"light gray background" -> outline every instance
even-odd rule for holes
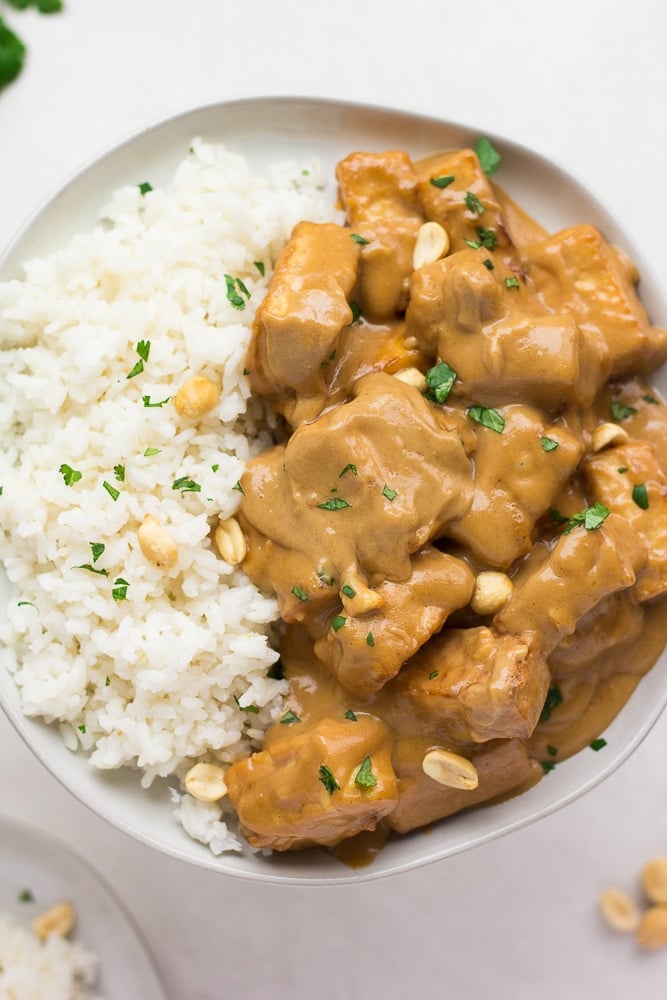
[[[51,18],[9,11],[6,16],[30,45],[23,77],[0,95],[0,244],[4,245],[36,205],[76,168],[120,138],[171,113],[214,100],[262,94],[302,94],[380,103],[462,121],[524,142],[570,168],[611,209],[667,282],[665,109],[667,105],[667,8],[658,0],[538,3],[479,0],[474,4],[413,0],[399,8],[385,0],[340,0],[336,3],[252,0],[66,0],[66,13]],[[141,926],[174,1000],[312,1000],[363,1000],[374,997],[540,999],[585,998],[656,1000],[665,996],[667,953],[638,955],[632,942],[605,929],[596,912],[597,893],[611,882],[635,890],[637,869],[648,856],[667,852],[667,720],[664,716],[640,748],[606,783],[559,813],[496,843],[393,880],[336,888],[279,888],[226,879],[159,856],[105,825],[54,782],[0,717],[0,800],[2,810],[52,829],[78,848],[114,884]]]

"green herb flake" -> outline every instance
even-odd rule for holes
[[[89,545],[91,550],[92,558],[93,563],[96,563],[101,556],[105,550],[105,544],[100,542],[90,542]]]
[[[319,579],[323,581],[327,586],[332,587],[334,586],[335,580],[334,576],[329,574],[324,567],[318,567],[317,571],[317,575]]]
[[[30,889],[23,889],[18,896],[18,901],[24,903],[31,903],[35,901],[34,896]]]
[[[151,342],[149,341],[140,340],[136,345],[136,349],[137,353],[144,362],[148,362],[151,346]]]
[[[464,237],[464,243],[469,247],[474,250],[478,250],[482,247],[482,243],[479,241],[474,241]]]
[[[356,465],[348,462],[339,474],[338,478],[344,477],[348,472],[354,476],[358,476],[358,471]]]
[[[617,471],[621,474],[624,474],[628,472],[628,467],[618,467]]]
[[[336,511],[351,507],[351,504],[342,498],[336,497],[327,500],[317,505],[319,509],[324,509],[330,511]]]
[[[520,286],[519,279],[515,276],[514,276],[504,278],[505,287],[510,288],[519,288]]]
[[[498,243],[498,238],[494,230],[489,228],[479,227],[478,226],[477,231],[481,246],[488,250],[493,250]]]
[[[0,486],[0,496],[4,495],[3,494],[4,488],[3,486]]]
[[[233,485],[232,489],[237,491],[244,495],[244,491],[242,486],[240,480]]]
[[[355,722],[357,721],[357,717],[353,710],[349,709],[344,713],[344,718],[349,719],[347,720]]]
[[[374,647],[375,645],[375,641],[374,636],[372,632],[368,632],[366,638],[366,644],[370,647]]]
[[[300,723],[302,719],[291,710],[289,710],[280,718],[279,722],[284,725],[296,723]]]
[[[172,490],[182,492],[180,493],[191,492],[201,492],[201,485],[192,479],[186,476],[183,476],[173,481],[172,486]]]
[[[361,246],[369,244],[369,240],[359,234],[355,233],[350,234],[352,240],[356,243]]]
[[[598,751],[608,745],[605,738],[597,738],[591,741],[589,745],[591,749],[597,752]]]
[[[117,501],[120,495],[120,491],[107,481],[104,481],[102,485],[114,502]]]
[[[426,371],[425,378],[427,388],[426,397],[439,404],[443,404],[447,399],[457,377],[457,373],[445,362],[443,361]]]
[[[120,482],[124,482],[125,478],[125,465],[119,464],[114,466],[114,475],[116,480]]]
[[[649,507],[649,500],[646,485],[644,484],[638,484],[632,487],[632,499],[637,506],[643,510],[647,510]]]
[[[637,413],[636,408],[621,403],[617,401],[612,401],[610,404],[610,412],[613,420],[619,422]]]
[[[550,509],[549,514],[551,521],[557,524],[564,524],[568,522],[568,517],[564,515],[559,511],[555,509]]]
[[[387,484],[384,484],[382,491],[383,496],[390,502],[393,502],[396,498],[398,494],[395,490],[389,488]]]
[[[59,471],[62,475],[66,486],[71,486],[82,479],[82,473],[79,471],[74,469],[67,464],[64,463],[59,466]]]
[[[102,568],[97,568],[90,564],[83,564],[73,567],[75,568],[85,570],[92,573],[106,577],[109,575],[107,570]]]
[[[368,756],[364,758],[355,777],[355,783],[358,787],[365,788],[372,788],[377,786],[377,779],[372,770],[371,758]]]
[[[543,436],[540,443],[543,450],[547,453],[556,450],[559,446],[558,442],[554,439],[547,436]]]
[[[357,323],[361,317],[361,309],[358,303],[354,301],[350,301],[348,304],[350,309],[352,313],[352,319],[350,325]]]
[[[558,748],[554,746],[550,745],[547,745],[546,749],[548,754],[552,757],[554,757],[558,755]]]
[[[344,615],[336,615],[332,621],[332,628],[334,632],[338,632],[346,623],[347,619]]]
[[[503,432],[505,425],[505,420],[497,410],[479,406],[472,406],[466,411],[470,419],[499,434]]]
[[[308,594],[306,590],[302,587],[296,584],[291,590],[291,593],[300,601],[305,603],[308,599]]]
[[[160,453],[161,449],[150,447],[144,451],[144,457],[151,457],[156,455]]]
[[[17,607],[28,606],[32,607],[38,610],[37,605],[30,601],[25,600],[21,600],[17,602]]]
[[[660,405],[660,401],[653,396],[649,394],[642,395],[643,400],[648,403],[654,405]]]
[[[466,206],[470,211],[480,215],[485,211],[484,207],[477,197],[472,191],[467,191],[465,198],[465,202]]]
[[[539,722],[545,722],[549,720],[554,709],[563,702],[563,696],[559,685],[552,685],[548,690],[544,705],[539,718]]]
[[[284,665],[280,658],[271,666],[267,672],[267,677],[276,680],[282,680],[285,678]]]
[[[112,596],[115,601],[121,601],[126,599],[127,595],[127,591],[130,584],[123,577],[118,577],[114,582],[114,586],[112,590]]]
[[[142,182],[137,185],[141,196],[145,196],[148,192],[154,191],[152,185],[148,182]]]
[[[227,273],[224,277],[226,285],[226,297],[234,309],[239,310],[245,309],[245,302],[241,295],[240,296],[237,290],[237,283],[235,279]]]
[[[105,687],[106,687],[110,686],[111,682],[109,676],[106,676],[105,679]]]
[[[454,182],[455,178],[455,175],[441,175],[443,176],[435,177],[430,179],[430,184],[435,187],[439,189],[444,189]]]
[[[218,471],[220,467],[218,463],[216,463],[211,466],[211,470],[214,474],[215,473]]]
[[[330,768],[327,765],[323,764],[319,768],[319,779],[322,783],[329,794],[333,794],[334,790],[339,790],[340,786],[336,780]]]
[[[484,136],[478,140],[475,146],[475,151],[479,160],[482,169],[487,176],[491,176],[498,168],[501,161],[501,157],[488,138]]]
[[[436,670],[429,672],[429,676],[428,679],[431,680],[437,678],[439,672]]]
[[[265,266],[264,262],[260,261],[253,262],[255,267],[263,278],[265,275]]]
[[[552,760],[547,761],[541,761],[541,766],[544,774],[550,773],[556,766],[556,762]]]
[[[80,733],[85,734],[86,732],[86,726],[84,725],[79,725],[77,728]]]
[[[126,379],[130,379],[135,377],[144,371],[144,364],[140,358],[126,376]]]
[[[20,73],[23,67],[26,53],[26,47],[22,40],[4,22],[0,17],[0,90],[11,83]]]
[[[348,584],[344,584],[341,589],[341,593],[350,599],[356,597],[356,591]]]
[[[238,703],[239,710],[246,713],[251,714],[259,714],[259,707],[253,704],[248,705],[246,706],[242,706]]]
[[[592,506],[585,508],[582,512],[572,515],[568,520],[563,532],[563,534],[568,534],[578,526],[582,526],[589,531],[599,529],[610,513],[610,509],[597,500]]]
[[[491,259],[487,258],[482,261],[484,267],[485,266],[488,270],[492,270],[494,269],[494,265]]]
[[[143,395],[142,400],[144,407],[149,408],[160,408],[169,402],[171,398],[170,396],[160,401],[152,402],[150,395]]]

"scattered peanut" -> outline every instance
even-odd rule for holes
[[[614,446],[622,444],[628,440],[629,436],[626,430],[615,423],[608,422],[599,425],[595,428],[592,434],[592,451],[598,452],[609,446]]]
[[[477,575],[470,603],[472,610],[476,613],[482,615],[492,615],[499,611],[507,602],[512,593],[513,584],[510,578],[504,573],[495,571],[483,571]]]
[[[138,541],[145,558],[159,568],[164,569],[172,569],[178,561],[178,547],[172,538],[161,526],[155,515],[146,514],[137,532]]]
[[[247,547],[245,537],[239,523],[233,516],[220,522],[214,532],[214,541],[220,555],[225,561],[232,565],[237,565],[241,563],[246,555]]]
[[[667,946],[667,904],[657,904],[648,908],[641,917],[635,936],[638,947],[644,950],[656,950]]]
[[[436,748],[426,753],[423,759],[422,766],[425,774],[440,784],[450,787],[471,790],[477,788],[479,782],[477,770],[471,761],[460,755],[442,748]]]
[[[416,388],[422,393],[426,392],[427,386],[426,380],[424,374],[419,369],[412,367],[401,369],[394,373],[396,378],[401,381]]]
[[[434,262],[447,254],[450,244],[448,233],[438,222],[431,221],[421,224],[413,252],[413,266],[415,270],[427,264]]]
[[[368,587],[364,579],[357,573],[351,571],[341,585],[340,597],[346,612],[353,617],[377,610],[384,606],[384,598],[376,591]]]
[[[220,386],[203,376],[198,376],[188,380],[182,385],[174,397],[174,405],[180,416],[192,419],[198,418],[211,411],[217,404],[220,394]]]
[[[73,906],[68,902],[61,902],[43,913],[34,920],[32,926],[33,930],[42,941],[53,935],[65,937],[73,930],[76,920],[76,915]]]
[[[199,762],[192,767],[185,776],[185,786],[188,793],[194,798],[201,802],[212,803],[224,797],[227,793],[227,788],[224,778],[224,772],[221,767],[213,763]]]
[[[640,873],[640,879],[642,887],[649,901],[653,903],[663,904],[667,903],[667,857],[663,856],[659,856],[652,859],[645,864]]]
[[[608,888],[600,895],[599,902],[601,914],[607,924],[612,928],[620,932],[632,932],[636,930],[640,921],[640,914],[638,908],[627,893],[617,888]]]

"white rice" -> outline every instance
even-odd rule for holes
[[[30,929],[9,913],[0,913],[0,1000],[103,1000],[93,989],[98,977],[98,958],[79,942],[52,935],[43,941]]]
[[[0,460],[2,559],[14,591],[1,632],[26,714],[57,723],[68,748],[85,751],[96,768],[137,767],[146,787],[157,777],[183,776],[196,759],[232,762],[258,746],[268,723],[278,715],[286,683],[266,677],[276,655],[266,639],[278,612],[275,602],[262,596],[242,572],[223,562],[209,543],[211,526],[234,513],[241,499],[236,485],[247,460],[270,443],[270,422],[263,406],[251,397],[242,366],[254,310],[266,290],[275,258],[297,220],[332,218],[317,164],[275,166],[265,178],[254,176],[243,158],[196,139],[169,186],[142,194],[137,184],[115,192],[93,232],[73,238],[61,252],[25,264],[25,278],[0,284]],[[204,806],[187,796],[176,811],[186,831],[218,852],[241,846],[217,807]],[[180,418],[171,401],[183,381],[202,374],[223,386],[218,406],[198,422]],[[154,514],[179,547],[178,566],[166,572],[147,562],[137,543],[137,529],[146,513]],[[246,304],[242,311],[230,304],[225,274],[242,281],[235,288]],[[140,342],[151,342],[142,372],[127,378],[140,359]],[[182,476],[201,486],[200,492],[172,489]],[[68,486],[65,465],[82,476]]]

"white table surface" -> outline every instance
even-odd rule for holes
[[[17,82],[0,94],[0,244],[5,244],[33,208],[78,166],[129,133],[186,107],[245,95],[300,94],[387,104],[462,121],[524,142],[567,166],[598,194],[667,280],[665,109],[667,105],[667,7],[657,1],[563,0],[557,4],[488,0],[454,5],[443,0],[412,0],[400,8],[384,0],[339,0],[335,3],[253,0],[65,0],[66,12],[50,18],[6,9],[4,14],[30,47],[26,68]],[[334,888],[276,887],[229,879],[164,858],[106,825],[55,783],[0,717],[0,804],[3,811],[51,829],[73,845],[111,880],[141,926],[173,1000],[312,1000],[364,1000],[375,997],[540,999],[585,998],[656,1000],[667,993],[667,952],[639,955],[631,940],[609,932],[597,917],[596,896],[611,882],[634,890],[639,866],[653,854],[667,852],[667,719],[665,715],[633,756],[601,787],[547,819],[488,846],[394,879]]]

